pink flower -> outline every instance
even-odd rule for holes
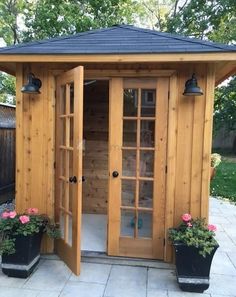
[[[208,226],[208,230],[210,231],[214,231],[213,232],[217,230],[217,227],[215,225],[209,224]]]
[[[28,214],[37,214],[38,212],[38,208],[29,208],[27,211]]]
[[[25,215],[23,215],[19,217],[19,221],[20,220],[22,224],[25,224],[29,222],[30,220],[29,216]]]
[[[15,218],[17,214],[16,211],[10,211],[9,213],[9,217],[13,219],[14,218]]]
[[[186,213],[187,214],[183,214],[182,217],[181,217],[184,222],[189,222],[191,219],[192,218],[190,214]]]
[[[192,227],[192,225],[189,221],[187,224],[188,227]]]
[[[2,213],[1,217],[5,219],[9,217],[9,212],[6,211]]]

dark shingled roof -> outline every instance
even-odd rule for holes
[[[0,54],[84,54],[126,54],[159,53],[183,53],[236,52],[236,46],[230,46],[181,36],[173,34],[159,32],[154,30],[139,28],[129,25],[118,25],[104,29],[93,30],[68,36],[61,36],[61,37],[21,44],[0,49]]]

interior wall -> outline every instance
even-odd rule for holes
[[[84,90],[84,145],[83,168],[83,173],[85,180],[83,183],[82,207],[83,213],[92,213],[107,214],[108,184],[108,137],[109,93],[109,81],[97,81],[91,84],[85,85]]]

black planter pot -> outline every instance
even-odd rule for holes
[[[2,269],[3,273],[10,277],[27,278],[32,272],[37,265],[39,261],[40,257],[40,248],[42,236],[42,232],[27,236],[16,236],[15,246],[16,250],[15,254],[7,255],[2,254]]]
[[[177,280],[180,288],[184,291],[201,293],[209,287],[209,279],[210,271],[212,260],[216,250],[220,246],[216,246],[212,252],[205,257],[199,254],[198,249],[181,243],[174,243],[174,246],[176,258],[176,266]]]

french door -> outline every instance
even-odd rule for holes
[[[164,255],[164,247],[165,227],[164,229],[166,166],[167,129],[169,78],[161,78],[147,79],[113,78],[110,82],[109,138],[109,194],[108,217],[108,255],[163,259]]]
[[[57,77],[56,84],[56,133],[56,182],[55,187],[56,191],[55,196],[56,206],[56,220],[60,223],[61,233],[61,238],[56,241],[56,250],[58,254],[73,272],[78,275],[80,272],[80,240],[81,218],[82,173],[82,156],[83,124],[83,67],[79,66]]]

